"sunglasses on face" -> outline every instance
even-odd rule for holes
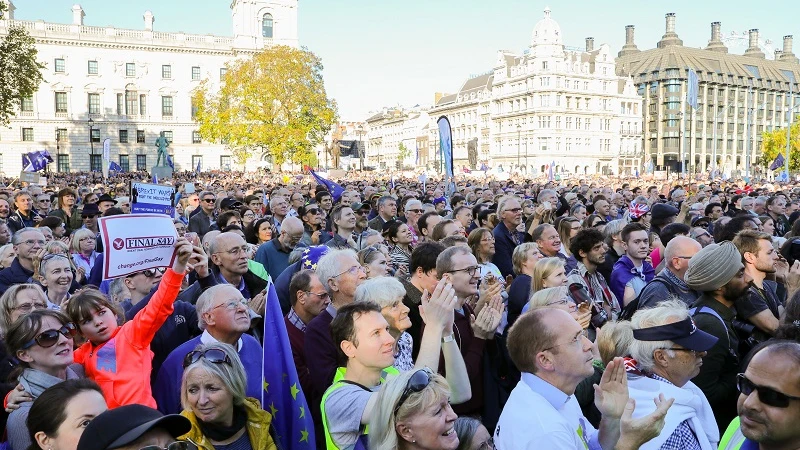
[[[183,368],[185,369],[203,358],[212,363],[217,364],[225,364],[232,365],[232,362],[229,356],[222,350],[212,348],[202,351],[195,350],[187,354],[183,362]]]
[[[158,268],[154,269],[149,269],[129,275],[128,278],[131,278],[137,275],[141,274],[148,278],[150,278],[155,277],[158,273],[158,275],[162,275],[165,273],[165,269],[161,268]]]
[[[62,335],[71,340],[77,333],[76,326],[71,322],[65,324],[59,329],[48,330],[41,333],[34,338],[23,345],[22,349],[27,349],[36,344],[43,348],[49,348],[57,344],[59,340],[59,335]]]
[[[176,441],[169,444],[165,447],[162,447],[155,445],[148,446],[140,448],[139,450],[196,450],[197,446],[192,443],[188,441]]]
[[[757,385],[750,381],[743,373],[737,374],[737,388],[743,395],[748,396],[754,391],[758,391],[759,400],[766,405],[779,408],[787,408],[789,405],[791,400],[800,400],[800,397],[790,396],[767,387]]]
[[[394,409],[394,414],[396,415],[399,409],[411,394],[420,392],[426,388],[430,384],[432,372],[427,367],[416,371],[409,379],[404,390],[397,403]]]
[[[213,203],[217,200],[215,199],[203,199],[204,202],[209,203]]]

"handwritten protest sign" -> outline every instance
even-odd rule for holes
[[[172,266],[175,256],[174,243],[178,237],[171,218],[167,216],[156,214],[127,214],[99,218],[98,222],[105,251],[103,274],[104,279],[118,278],[147,269]]]
[[[135,214],[144,213],[148,213],[165,214],[173,218],[174,210],[175,190],[174,186],[161,185],[136,182],[131,182],[131,212]]]

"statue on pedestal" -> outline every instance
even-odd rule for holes
[[[169,142],[165,136],[164,132],[161,130],[159,137],[155,140],[155,145],[158,149],[157,160],[155,167],[168,167],[168,158],[167,147],[169,146]],[[163,163],[161,162],[163,157]]]

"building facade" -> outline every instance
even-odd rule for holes
[[[467,80],[458,93],[440,98],[429,112],[432,120],[447,114],[453,130],[454,165],[478,169],[484,164],[507,171],[517,170],[533,175],[545,173],[553,166],[554,172],[577,174],[633,174],[640,169],[642,160],[641,100],[631,80],[616,73],[615,63],[608,46],[604,44],[595,49],[593,38],[586,38],[586,49],[569,48],[563,44],[560,26],[551,16],[551,10],[545,9],[543,18],[534,26],[530,47],[522,55],[499,50],[493,71]],[[429,149],[438,152],[438,134],[434,128],[429,136]],[[477,153],[470,162],[468,149],[470,141]]]
[[[626,26],[626,43],[616,59],[617,75],[632,77],[644,104],[643,113],[645,131],[643,144],[648,164],[660,170],[679,171],[683,168],[689,173],[713,172],[731,177],[759,174],[763,169],[763,161],[759,160],[762,132],[786,126],[790,117],[789,112],[800,104],[798,81],[800,74],[798,59],[792,52],[792,36],[784,36],[782,50],[766,56],[760,45],[758,29],[749,31],[749,46],[743,55],[730,54],[724,42],[720,22],[711,23],[711,38],[705,48],[684,47],[676,31],[676,15],[671,13],[666,15],[665,33],[654,49],[640,51],[634,42],[634,25]],[[689,70],[694,70],[698,77],[697,110],[686,104]]]
[[[0,172],[13,175],[21,170],[21,154],[38,150],[48,150],[56,162],[48,168],[58,172],[100,170],[104,140],[110,139],[110,160],[117,163],[125,170],[148,170],[156,164],[157,150],[154,142],[162,131],[171,142],[169,149],[177,170],[193,170],[199,165],[203,170],[237,168],[230,151],[220,143],[203,142],[193,119],[192,92],[205,78],[218,87],[228,62],[253,54],[268,45],[298,46],[297,19],[297,0],[233,0],[231,4],[233,36],[196,35],[179,32],[161,32],[154,29],[155,16],[149,11],[144,13],[143,29],[136,30],[84,25],[85,11],[77,4],[72,9],[72,24],[14,20],[14,4],[9,0],[0,0],[7,4],[9,11],[0,23],[0,37],[14,26],[24,27],[35,40],[39,59],[46,67],[42,74],[45,81],[31,98],[23,99],[20,110],[7,128],[0,128]]]
[[[375,167],[379,170],[386,169],[413,168],[427,163],[420,162],[419,156],[420,154],[419,143],[426,144],[424,140],[420,141],[420,137],[425,136],[428,132],[431,120],[426,108],[417,106],[411,108],[388,108],[372,115],[366,121],[368,128],[366,135],[367,142],[366,157],[369,166]]]

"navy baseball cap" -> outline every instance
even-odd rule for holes
[[[690,316],[684,320],[664,325],[646,328],[634,329],[633,334],[634,338],[641,341],[664,341],[669,340],[687,349],[700,352],[707,351],[713,347],[717,342],[718,338],[698,328]]]

